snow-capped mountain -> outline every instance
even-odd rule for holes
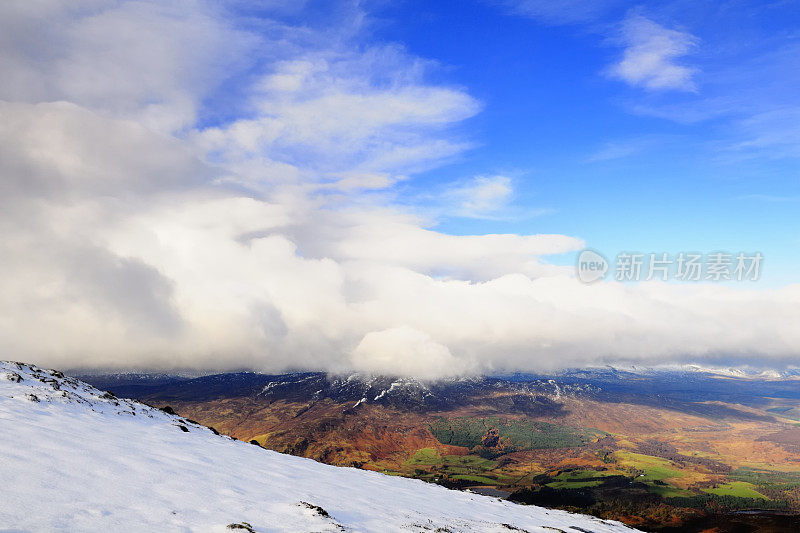
[[[712,367],[695,364],[689,364],[685,365],[681,365],[681,369],[690,372],[697,372],[729,377],[749,379],[747,378],[768,380],[797,379],[800,373],[797,368],[791,367],[781,370],[765,368],[757,368],[748,366],[734,367]]]
[[[308,402],[326,399],[345,404],[354,409],[364,404],[375,404],[407,411],[437,411],[465,405],[474,397],[500,391],[514,391],[517,395],[517,401],[543,408],[550,406],[552,400],[565,396],[578,396],[596,394],[601,390],[591,384],[558,382],[547,377],[525,375],[506,377],[483,376],[445,379],[429,382],[412,378],[358,374],[337,375],[318,372],[300,372],[278,375],[273,375],[250,372],[225,373],[192,378],[150,375],[140,378],[135,375],[104,374],[82,375],[82,378],[100,388],[107,389],[121,395],[159,402],[204,401],[228,397],[251,397],[256,401],[270,402],[281,401],[301,401]]]
[[[0,421],[3,437],[0,441],[0,524],[15,531],[161,531],[258,531],[409,531],[492,532],[527,531],[598,532],[633,531],[620,523],[532,506],[523,506],[475,494],[453,491],[423,482],[354,469],[334,467],[264,449],[217,434],[214,430],[134,401],[125,400],[57,372],[13,362],[0,362]]]
[[[575,368],[565,369],[555,373],[559,376],[565,376],[586,375],[595,377],[617,375],[622,378],[633,375],[640,375],[644,376],[678,374],[706,374],[710,376],[716,376],[743,379],[766,380],[793,380],[800,379],[800,367],[790,366],[780,369],[746,365],[738,366],[712,366],[693,363],[670,363],[652,366],[632,365],[617,365],[589,366],[582,368]]]

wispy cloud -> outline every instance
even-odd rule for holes
[[[619,39],[625,47],[622,58],[608,69],[608,74],[612,77],[620,79],[631,85],[653,90],[667,90],[696,91],[693,77],[699,70],[679,63],[680,59],[689,54],[699,43],[699,39],[689,33],[667,28],[639,14],[631,14],[622,22]]]
[[[511,198],[513,191],[510,177],[495,174],[494,176],[478,176],[466,183],[458,185],[448,191],[447,196],[455,203],[456,211],[460,216],[474,217],[478,218],[495,215],[499,211],[507,206]]]
[[[363,52],[334,49],[303,50],[300,59],[281,61],[272,66],[273,71],[261,78],[250,95],[252,116],[235,119],[222,126],[197,131],[195,141],[222,160],[239,165],[246,161],[255,162],[265,160],[314,171],[316,177],[338,178],[344,174],[361,176],[385,173],[404,173],[429,167],[468,148],[471,144],[453,134],[444,134],[448,128],[480,111],[480,103],[459,88],[425,84],[418,61],[394,47],[376,45]]]
[[[597,0],[593,1],[579,0],[564,0],[556,2],[545,0],[501,0],[501,3],[507,7],[514,14],[538,20],[547,24],[570,24],[592,22],[599,18],[611,8],[621,3],[620,0]]]
[[[657,144],[659,142],[664,142],[663,138],[657,139],[652,136],[646,136],[644,137],[609,141],[605,143],[592,153],[586,159],[587,162],[595,162],[615,160],[630,157],[641,153]]]
[[[757,113],[738,122],[738,128],[743,139],[733,144],[731,148],[751,155],[761,155],[766,154],[772,157],[800,157],[800,106],[782,106],[768,111]]]

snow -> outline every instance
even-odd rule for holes
[[[29,365],[0,361],[0,524],[15,531],[218,532],[247,531],[226,526],[247,523],[256,532],[297,531],[433,531],[440,527],[452,532],[510,532],[517,528],[527,531],[634,531],[618,523],[532,506],[524,506],[475,494],[453,491],[416,480],[404,479],[356,469],[335,467],[281,454],[213,433],[210,429],[133,401],[118,399],[77,380]]]

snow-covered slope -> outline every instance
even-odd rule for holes
[[[211,430],[137,402],[119,399],[60,373],[18,363],[0,362],[0,527],[18,531],[113,531],[117,532],[226,531],[414,531],[487,532],[534,531],[595,532],[632,531],[619,523],[531,506],[523,506],[475,494],[453,491],[423,482],[354,469],[333,467],[305,459],[281,454],[215,434]]]

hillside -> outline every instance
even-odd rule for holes
[[[0,450],[3,489],[0,501],[0,525],[19,531],[315,531],[446,531],[454,532],[551,531],[632,531],[619,523],[533,506],[523,506],[493,498],[445,489],[436,485],[361,470],[324,465],[307,459],[285,455],[227,437],[203,426],[137,402],[118,398],[59,372],[3,361],[0,365],[0,419],[3,429]]]
[[[710,523],[722,531],[797,531],[800,518],[800,431],[797,427],[800,399],[795,380],[749,375],[738,377],[695,368],[663,370],[596,368],[565,371],[551,376],[513,375],[427,382],[376,376],[305,373],[270,375],[248,372],[212,375],[194,378],[124,374],[87,376],[87,380],[122,395],[136,397],[158,407],[170,406],[175,412],[248,442],[253,439],[266,448],[340,466],[351,466],[415,478],[453,488],[468,488],[525,502],[622,521],[638,528],[665,531],[704,531]]]

